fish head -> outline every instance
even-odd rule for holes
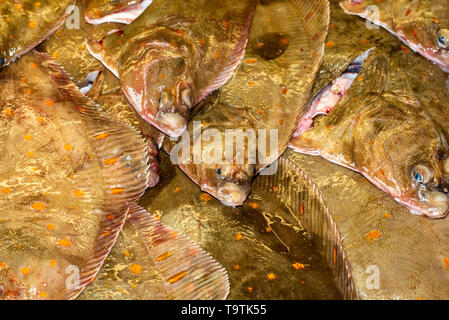
[[[123,56],[122,65],[119,71],[123,91],[139,114],[146,120],[163,132],[171,137],[178,137],[186,130],[190,112],[194,104],[195,88],[190,67],[189,66],[188,49],[184,52],[181,43],[179,48],[166,47],[147,45],[144,41],[131,46]]]
[[[444,71],[449,72],[449,15],[447,9],[449,2],[445,0],[437,3],[433,1],[419,1],[405,4],[398,2],[389,1],[385,3],[374,0],[346,0],[340,4],[346,12],[351,14],[355,14],[367,19],[385,28],[395,35],[414,51],[420,54],[440,66]]]
[[[411,116],[393,119],[393,113],[388,111],[381,111],[383,117],[379,114],[369,120],[363,121],[356,130],[356,144],[364,144],[355,148],[354,157],[360,172],[377,186],[389,194],[397,201],[410,209],[412,213],[427,216],[431,218],[441,218],[447,216],[449,209],[449,149],[445,133],[434,121]]]
[[[249,195],[251,188],[251,181],[254,173],[254,169],[252,165],[241,165],[221,164],[212,166],[202,165],[202,190],[209,193],[219,200],[225,205],[234,207],[243,205],[243,204]]]

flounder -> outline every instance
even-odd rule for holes
[[[87,22],[95,25],[103,23],[112,22],[128,24],[133,21],[145,11],[148,6],[150,6],[153,0],[83,0],[83,4],[85,9],[85,18]]]
[[[56,1],[52,0],[31,1],[29,0],[8,0],[0,2],[0,67],[7,65],[21,55],[26,53],[35,47],[47,38],[61,26],[66,18],[72,10],[76,0],[60,0]]]
[[[110,33],[103,39],[92,39],[88,41],[88,50],[120,79],[123,90],[132,105],[142,117],[163,132],[173,137],[177,137],[185,131],[191,109],[212,92],[227,82],[239,64],[244,53],[248,32],[256,6],[257,0],[239,1],[197,0],[191,1],[155,0],[149,9],[129,25]]]
[[[48,55],[32,51],[0,72],[1,100],[0,156],[2,163],[0,170],[0,203],[3,210],[0,217],[0,299],[53,299],[74,298],[92,281],[113,245],[125,221],[129,203],[139,198],[147,187],[149,167],[146,145],[138,132],[122,122],[111,120],[98,110],[97,106],[81,94],[66,72]]]
[[[177,144],[167,143],[165,148],[170,151],[172,160],[177,162],[182,170],[202,189],[229,206],[241,206],[250,193],[252,178],[278,159],[284,152],[302,114],[306,109],[313,83],[324,56],[324,43],[327,33],[329,21],[329,4],[327,0],[287,1],[263,1],[259,4],[250,33],[247,49],[244,59],[232,80],[223,87],[219,93],[207,99],[203,106],[193,118],[188,130]],[[237,146],[234,153],[234,141]]]
[[[381,1],[375,0],[348,0],[341,2],[341,6],[347,13],[357,15],[370,21],[384,28],[396,36],[414,51],[418,53],[437,64],[445,71],[449,73],[449,0],[385,0]]]

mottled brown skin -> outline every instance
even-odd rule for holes
[[[43,0],[39,1],[29,0],[20,0],[18,1],[8,0],[0,2],[0,68],[8,64],[19,56],[31,50],[56,31],[70,12],[70,6],[74,5],[77,0]]]
[[[367,60],[358,79],[346,95],[327,116],[315,120],[314,128],[291,141],[290,146],[298,151],[321,156],[331,161],[357,171],[396,200],[411,209],[413,213],[421,214],[434,218],[444,217],[449,209],[448,185],[449,179],[448,153],[449,149],[447,141],[448,133],[447,119],[449,114],[448,89],[442,86],[436,87],[439,83],[444,83],[445,73],[433,66],[421,62],[421,58],[398,51],[389,58],[375,51]]]
[[[231,81],[224,86],[219,93],[205,100],[205,104],[198,113],[194,115],[187,131],[193,141],[193,122],[200,122],[204,131],[214,129],[225,145],[227,129],[241,130],[243,135],[249,128],[256,136],[262,129],[266,130],[266,138],[258,136],[254,142],[244,138],[243,145],[234,152],[230,161],[224,161],[226,157],[220,157],[222,163],[208,163],[204,160],[194,163],[180,164],[180,168],[204,191],[209,193],[227,206],[241,206],[250,193],[252,180],[258,173],[278,159],[285,150],[297,125],[297,121],[306,108],[313,84],[324,54],[324,45],[329,19],[329,5],[327,1],[321,0],[293,1],[263,1],[258,7],[253,23],[245,56],[239,68]],[[270,153],[259,149],[259,142],[266,143],[267,150],[270,146],[270,129],[277,130],[277,146],[273,146]],[[208,142],[202,144],[201,152],[208,154]],[[267,159],[261,159],[257,152],[264,154]],[[239,155],[243,155],[243,161],[238,160]]]
[[[88,47],[91,53],[100,60],[114,73],[120,78],[123,90],[130,102],[143,118],[171,137],[178,137],[186,128],[190,110],[210,93],[225,84],[238,65],[245,49],[248,31],[255,9],[257,0],[241,1],[196,0],[192,1],[156,0],[141,16],[128,26],[104,38],[88,41]]]
[[[148,156],[145,143],[139,134],[129,126],[106,117],[93,102],[81,94],[66,72],[48,55],[32,51],[0,72],[0,84],[2,89],[0,109],[0,157],[2,164],[0,168],[0,206],[3,210],[0,226],[0,299],[54,299],[75,298],[95,276],[114,243],[125,221],[129,203],[134,201],[142,195],[148,184]],[[80,283],[72,282],[73,286],[67,286],[67,280],[78,269]]]
[[[449,73],[449,0],[421,0],[417,1],[409,0],[385,0],[381,1],[373,0],[347,0],[340,3],[347,13],[358,15],[371,21],[385,28],[391,32],[412,49],[437,64],[445,71]],[[374,12],[366,12],[366,7],[373,6],[378,8],[380,16],[376,18]]]

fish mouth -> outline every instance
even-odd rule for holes
[[[245,188],[237,183],[228,182],[218,189],[218,194],[217,198],[226,206],[230,206],[234,207],[243,205],[243,204],[249,195],[250,191],[249,188]]]
[[[449,211],[449,195],[445,193],[438,191],[433,191],[419,190],[418,194],[421,202],[424,206],[422,213],[431,218],[437,219],[438,218],[442,218],[446,217]]]
[[[177,138],[182,135],[182,133],[186,131],[188,123],[187,119],[179,113],[162,113],[156,117],[156,121],[157,119],[157,124],[155,124],[158,128],[168,135],[173,138]]]

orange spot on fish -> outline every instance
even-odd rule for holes
[[[102,133],[97,135],[96,134],[95,139],[99,140],[107,138],[109,135],[108,133]]]
[[[299,212],[300,216],[303,216],[304,212],[304,206],[301,204],[299,207]]]
[[[72,245],[72,243],[67,239],[66,238],[58,240],[58,244],[63,247],[71,247]]]
[[[201,199],[202,200],[207,202],[211,200],[212,200],[212,198],[209,194],[205,193],[202,193],[200,197]]]
[[[106,158],[108,159],[104,159],[104,163],[107,165],[113,165],[117,163],[118,161],[118,159],[116,158]]]
[[[308,21],[312,16],[314,12],[313,10],[310,10],[305,19],[305,21]]]
[[[170,252],[166,252],[162,254],[156,258],[156,261],[160,262],[163,261],[172,255],[172,253]]]
[[[291,42],[290,41],[288,38],[285,38],[281,39],[281,44],[286,45],[287,45]]]
[[[280,125],[284,125],[284,120],[282,119],[280,119],[279,122]]]
[[[278,186],[274,185],[271,187],[271,188],[273,192],[277,192],[278,190]]]
[[[37,69],[38,67],[38,65],[34,62],[32,62],[31,65],[31,67]]]
[[[333,28],[331,29],[335,28],[335,25],[331,23],[330,25],[329,23],[329,28]]]
[[[287,88],[283,88],[282,90],[282,94],[285,95],[288,93],[288,89]]]
[[[180,35],[184,35],[185,33],[185,31],[180,29],[175,30],[176,33]]]
[[[327,42],[326,45],[327,47],[331,47],[335,46],[335,42],[331,41]]]
[[[267,276],[268,279],[271,280],[275,280],[276,279],[276,275],[273,273],[268,273]]]
[[[86,109],[82,107],[78,107],[77,109],[81,112],[85,112],[86,110]]]
[[[44,203],[40,202],[36,202],[32,204],[32,208],[37,211],[41,211],[45,210],[46,207]]]
[[[31,89],[26,89],[25,93],[28,95],[31,95],[32,92]]]
[[[412,10],[410,8],[406,11],[405,16],[409,16],[411,14]]]
[[[449,271],[449,258],[445,257],[444,259],[444,263],[447,271],[448,269]]]
[[[9,117],[13,117],[14,115],[14,111],[10,108],[6,108],[5,111],[5,116]]]
[[[167,283],[171,284],[175,283],[179,281],[187,275],[187,271],[182,271],[174,275],[168,279],[167,278]]]
[[[246,288],[249,293],[252,293],[253,289],[252,287],[248,287]]]
[[[272,231],[271,228],[267,227],[266,226],[265,231],[268,233]]]
[[[305,268],[305,265],[301,263],[297,262],[293,263],[292,265],[295,270],[300,270]]]
[[[366,45],[367,44],[369,43],[368,40],[364,39],[362,39],[361,42]]]
[[[83,190],[77,189],[79,190],[74,190],[74,195],[78,197],[83,197],[85,193],[84,192]]]
[[[64,149],[68,152],[73,148],[71,144],[68,143],[64,145]]]
[[[47,293],[45,291],[41,291],[39,295],[41,299],[42,298],[46,298],[47,297]]]
[[[257,48],[260,48],[264,46],[264,44],[262,43],[258,43],[256,44]]]
[[[258,61],[255,59],[249,58],[245,60],[245,63],[250,64],[254,64]]]
[[[4,262],[0,261],[0,268],[5,268],[6,266],[6,264]]]
[[[226,29],[230,27],[230,22],[229,21],[225,21],[224,20],[223,25]]]
[[[256,209],[260,206],[256,203],[252,202],[250,202],[249,205],[251,208]]]
[[[50,267],[52,267],[53,268],[56,264],[56,260],[51,260],[49,263]]]
[[[26,141],[30,141],[32,138],[32,136],[28,134],[26,134],[25,133],[24,138]]]
[[[316,40],[318,38],[319,34],[320,33],[315,33],[312,38],[312,40]]]
[[[220,54],[221,53],[217,52],[215,54],[215,59],[219,59],[220,58]]]
[[[366,237],[368,241],[369,240],[372,241],[376,239],[380,238],[380,231],[378,230],[373,230],[369,232]]]
[[[16,3],[14,4],[15,8],[15,9],[20,10],[22,9],[22,4],[18,3]]]
[[[46,120],[42,117],[38,116],[37,119],[40,123],[44,123],[45,121]]]
[[[124,188],[120,187],[115,187],[117,188],[111,188],[111,193],[114,194],[123,194],[124,192]]]
[[[257,112],[261,117],[263,115],[263,111],[262,110],[258,110]]]
[[[47,227],[48,230],[53,230],[51,231],[55,230],[55,228],[56,226],[52,224],[48,224]]]
[[[250,86],[254,86],[255,84],[255,82],[253,81],[249,81],[248,84]]]
[[[234,267],[234,271],[235,269],[236,271],[240,270],[240,266],[238,265],[234,265],[233,269]]]
[[[236,241],[237,240],[239,240],[243,239],[243,235],[242,235],[239,233],[238,232],[235,236]]]
[[[47,100],[46,103],[46,105],[50,107],[53,106],[54,106],[55,103],[51,100]]]
[[[113,214],[109,214],[111,215],[107,215],[106,218],[109,220],[114,220],[115,219],[115,215]]]
[[[29,28],[32,29],[36,28],[37,24],[35,23],[37,22],[31,21],[29,23]]]
[[[2,189],[1,192],[1,193],[5,194],[9,194],[11,192],[11,188],[7,187],[6,187]]]
[[[106,231],[102,233],[101,236],[106,237],[110,235],[110,231]]]
[[[27,157],[31,158],[34,157],[34,153],[32,152],[28,152],[27,155]]]
[[[175,187],[174,193],[179,193],[181,190],[180,186],[179,188],[178,186],[176,189]]]
[[[20,270],[20,272],[24,275],[25,275],[29,274],[30,270],[30,268],[26,267],[22,267]]]

